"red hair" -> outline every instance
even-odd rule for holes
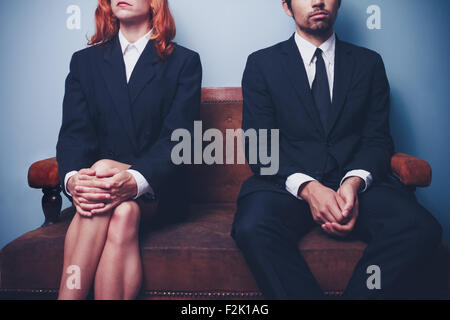
[[[160,58],[164,59],[171,55],[175,47],[175,43],[172,42],[176,33],[176,28],[174,19],[169,8],[168,0],[149,0],[151,9],[149,16],[149,20],[152,26],[151,40],[154,40],[155,48]],[[110,0],[98,0],[98,5],[95,14],[96,32],[88,42],[88,45],[96,45],[106,43],[118,33],[119,29],[119,21],[113,14]]]

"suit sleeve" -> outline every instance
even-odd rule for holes
[[[390,134],[389,121],[390,97],[390,90],[384,64],[381,57],[377,54],[376,61],[373,73],[371,94],[365,119],[362,128],[360,145],[348,165],[345,166],[344,171],[348,171],[362,169],[371,173],[374,181],[381,179],[390,171],[390,160],[394,152],[394,144]]]
[[[163,121],[163,125],[158,139],[143,155],[139,157],[131,168],[141,173],[152,187],[155,197],[158,198],[162,191],[170,187],[170,183],[176,180],[179,170],[183,170],[183,165],[176,166],[171,159],[171,151],[178,141],[171,141],[172,132],[177,129],[187,129],[193,136],[193,125],[195,120],[199,119],[199,111],[201,99],[201,92],[202,70],[200,59],[198,54],[193,54],[186,62],[181,70],[175,95],[168,112]]]
[[[243,113],[242,128],[246,131],[253,128],[257,132],[261,129],[267,129],[267,150],[272,150],[272,133],[271,129],[279,129],[276,117],[276,110],[267,85],[265,80],[258,65],[254,55],[250,55],[247,62],[242,81],[243,99]],[[279,148],[279,141],[277,141],[278,145],[273,146],[273,148],[278,150],[279,165],[278,172],[271,177],[279,183],[284,185],[288,177],[296,173],[305,173],[303,169],[293,162],[288,154]],[[261,169],[269,166],[260,162],[260,156],[257,157],[257,161],[253,161],[249,158],[251,150],[255,153],[251,148],[259,148],[260,145],[256,146],[250,146],[249,139],[245,139],[245,154],[251,169],[255,175],[261,175]],[[259,155],[259,149],[255,154]]]
[[[98,148],[97,137],[93,120],[89,110],[85,94],[82,89],[80,82],[79,69],[79,58],[76,52],[71,58],[70,67],[70,71],[65,82],[65,92],[63,102],[63,110],[62,123],[59,134],[56,150],[56,154],[61,185],[64,186],[64,180],[67,173],[85,168],[91,167],[96,160]]]

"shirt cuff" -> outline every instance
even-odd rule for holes
[[[361,178],[364,182],[364,187],[357,192],[362,193],[368,189],[371,184],[373,180],[371,173],[365,170],[359,169],[356,170],[352,170],[348,172],[347,173],[342,179],[340,183],[341,186],[344,181],[344,180],[350,177],[355,176]]]
[[[132,199],[135,200],[143,195],[148,193],[153,194],[153,190],[146,179],[145,178],[141,173],[137,171],[132,169],[128,169],[127,171],[133,176],[137,184],[137,195]]]
[[[287,191],[293,195],[298,199],[301,200],[305,200],[299,196],[298,193],[299,188],[304,184],[311,181],[317,180],[312,177],[305,174],[300,173],[296,173],[291,175],[286,179],[286,181],[285,186]]]
[[[72,197],[72,195],[67,189],[67,183],[69,179],[73,176],[79,172],[77,171],[72,171],[70,172],[65,175],[64,184],[64,189],[67,194],[71,197]]]

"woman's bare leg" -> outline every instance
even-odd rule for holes
[[[139,200],[124,202],[114,210],[109,227],[106,243],[100,261],[95,278],[95,299],[123,299],[127,300],[136,298],[142,284],[143,272],[139,241],[139,227],[141,219],[146,223],[150,222],[157,210],[157,203],[146,204]]]
[[[76,213],[70,225],[66,235],[64,251],[64,261],[59,294],[58,299],[85,299],[89,292],[106,239],[111,213],[107,213],[89,218],[84,217]],[[79,270],[79,282],[80,286],[76,287],[71,281],[75,275]]]
[[[137,295],[141,286],[142,280],[142,265],[139,246],[139,235],[140,209],[137,203],[133,201],[122,202],[114,211],[109,228],[105,247],[100,260],[95,279],[95,299],[134,299]]]
[[[58,299],[85,299],[88,294],[105,244],[112,211],[107,213],[90,217],[85,217],[77,213],[75,215],[66,234],[64,250],[64,260],[62,274]],[[110,163],[107,159],[106,161],[100,161],[93,165],[92,169],[99,170],[106,169]],[[73,280],[77,275],[79,270],[79,288]]]

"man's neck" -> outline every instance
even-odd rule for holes
[[[333,35],[334,31],[333,27],[327,32],[320,34],[312,34],[305,32],[302,30],[297,26],[297,30],[296,31],[300,36],[314,45],[318,48],[319,47]]]
[[[139,23],[132,23],[126,24],[121,22],[120,25],[120,29],[122,33],[129,43],[133,43],[140,39],[141,38],[151,30],[151,26],[149,21],[147,19],[146,21]]]

